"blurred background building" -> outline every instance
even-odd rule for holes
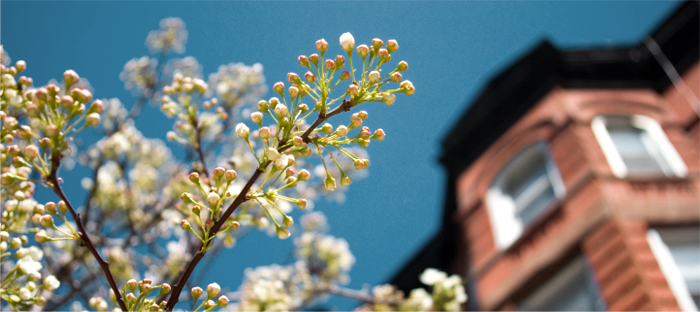
[[[643,41],[635,46],[561,51],[544,41],[490,81],[443,142],[442,162],[448,174],[442,230],[391,280],[405,291],[421,286],[417,276],[428,266],[463,275],[468,285],[469,310],[674,310],[697,311],[700,303],[700,128],[698,111],[700,107],[699,7],[697,1],[687,1]]]

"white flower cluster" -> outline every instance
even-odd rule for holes
[[[347,274],[355,263],[355,258],[351,252],[346,240],[329,235],[325,235],[317,232],[305,232],[295,241],[297,257],[306,262],[310,271],[317,272],[322,281],[327,282],[333,282],[335,281],[343,283],[348,281]]]
[[[198,78],[203,78],[202,73],[203,69],[195,57],[191,56],[188,56],[183,58],[171,59],[166,65],[164,69],[164,77],[172,77],[178,74],[185,77]]]
[[[156,85],[156,82],[158,78],[156,73],[157,61],[155,58],[150,58],[146,56],[139,58],[134,58],[128,61],[124,66],[124,68],[120,74],[120,78],[124,83],[127,90],[131,91],[133,95],[139,95],[145,92],[145,96],[150,96],[149,92],[152,93]]]
[[[287,266],[272,265],[270,266],[264,266],[253,269],[246,269],[245,274],[244,282],[239,290],[239,305],[233,308],[240,311],[288,311],[295,310],[302,305],[303,300],[299,283],[300,276],[296,274],[293,267]]]
[[[146,39],[146,45],[152,53],[166,53],[171,50],[177,53],[183,53],[185,50],[185,45],[187,41],[188,33],[185,28],[185,24],[180,18],[170,17],[160,21],[160,29],[156,30],[150,31]]]
[[[219,66],[218,71],[209,75],[208,83],[211,89],[216,92],[216,97],[227,107],[232,107],[236,105],[246,104],[256,102],[263,95],[267,92],[267,87],[265,84],[265,78],[263,74],[263,66],[259,63],[249,66],[242,63],[229,63],[231,64]]]
[[[432,298],[434,310],[443,311],[461,311],[462,304],[466,302],[467,298],[462,279],[457,275],[452,275],[448,277],[446,273],[440,271],[435,269],[429,268],[424,271],[420,277],[421,282],[432,287]]]

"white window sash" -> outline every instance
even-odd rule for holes
[[[647,240],[652,252],[657,260],[658,264],[668,283],[682,311],[698,311],[686,285],[683,276],[678,268],[668,247],[663,241],[657,231],[651,228],[647,233]]]
[[[646,131],[654,142],[658,147],[665,161],[677,177],[686,177],[688,169],[675,148],[668,138],[659,124],[653,119],[649,117],[641,115],[633,115],[631,121],[632,125]]]
[[[604,116],[597,116],[592,121],[591,125],[595,136],[600,145],[604,155],[615,177],[620,178],[624,178],[628,172],[627,168],[612,139],[607,129]]]

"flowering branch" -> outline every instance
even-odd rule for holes
[[[49,185],[59,197],[66,205],[78,228],[80,238],[83,246],[87,247],[102,269],[111,287],[115,294],[117,302],[122,311],[128,311],[128,310],[122,298],[121,293],[109,268],[109,264],[101,257],[86,231],[79,214],[75,210],[61,189],[57,175],[58,169],[60,165],[61,154],[55,153],[51,155],[51,172],[46,178]]]

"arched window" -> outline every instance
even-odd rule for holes
[[[687,168],[677,152],[666,136],[660,125],[654,119],[640,115],[633,115],[631,116],[597,116],[592,121],[592,129],[615,176],[621,178],[632,176],[656,176],[661,175],[683,177],[687,174]]]
[[[486,200],[494,232],[496,247],[505,248],[511,245],[521,234],[524,228],[538,218],[555,199],[564,197],[565,188],[557,168],[550,155],[546,143],[540,141],[527,147],[522,150],[504,166],[492,182]]]

